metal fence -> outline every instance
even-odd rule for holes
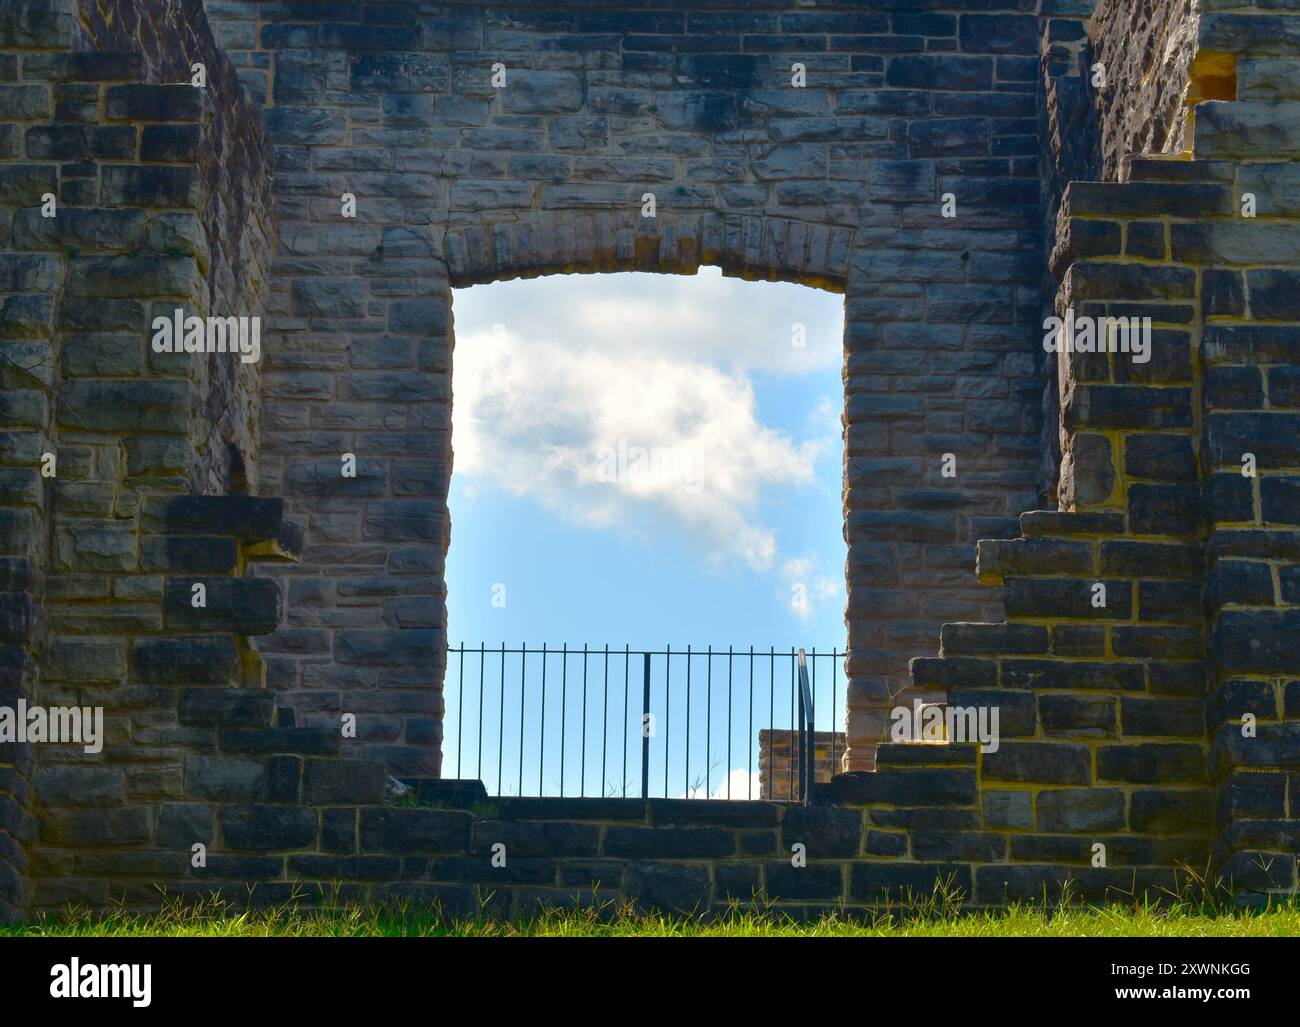
[[[797,737],[797,757],[788,761],[786,796],[812,798],[815,730],[831,730],[833,765],[843,651],[692,649],[641,650],[581,647],[465,647],[449,647],[445,686],[443,776],[477,777],[496,795],[760,798],[759,730],[788,731]],[[768,751],[767,781],[773,781],[772,749]]]

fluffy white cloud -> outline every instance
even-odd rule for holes
[[[788,559],[782,562],[781,576],[786,586],[785,593],[792,613],[800,620],[806,623],[812,620],[828,603],[842,601],[844,585],[842,579],[827,573],[816,556],[810,555]]]
[[[537,332],[563,328],[562,341],[580,339],[611,355],[653,353],[670,360],[688,360],[731,369],[803,374],[838,367],[842,358],[843,304],[841,297],[786,283],[746,282],[723,276],[718,268],[704,267],[694,276],[644,274],[562,275],[474,287],[456,294],[457,319],[464,312],[477,324],[499,323],[518,336],[533,337]]]
[[[711,797],[722,799],[759,799],[761,795],[760,773],[756,771],[751,775],[746,768],[733,768],[721,783],[715,786]]]
[[[826,403],[810,413],[802,440],[760,423],[750,371],[810,371],[819,360],[824,371],[828,338],[833,339],[832,362],[839,360],[839,324],[809,332],[804,349],[794,348],[781,320],[802,309],[751,284],[730,282],[712,274],[699,280],[659,278],[648,291],[642,275],[548,277],[545,282],[505,283],[457,296],[453,431],[456,472],[470,488],[479,483],[529,497],[574,522],[654,536],[667,527],[722,562],[735,558],[759,571],[778,565],[778,540],[756,511],[765,488],[810,485],[817,456],[839,441]],[[736,303],[736,286],[757,289],[752,304]],[[827,321],[824,301],[817,315]]]

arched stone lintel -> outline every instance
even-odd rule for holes
[[[639,271],[695,275],[701,266],[720,266],[725,275],[751,280],[785,281],[840,293],[845,292],[854,237],[854,229],[770,216],[726,215],[710,212],[687,215],[665,214],[645,219],[635,212],[575,211],[542,212],[534,216],[499,222],[448,226],[444,246],[452,287],[553,274]]]

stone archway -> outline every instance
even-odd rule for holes
[[[886,702],[907,683],[907,659],[930,652],[943,621],[1000,619],[998,596],[973,580],[975,539],[1015,535],[1015,515],[1038,504],[1040,412],[1036,362],[1041,243],[1035,132],[1038,16],[1004,13],[902,15],[842,9],[755,12],[738,19],[760,50],[733,45],[686,12],[562,9],[543,18],[529,5],[478,2],[439,18],[396,7],[382,24],[274,9],[255,27],[225,7],[211,11],[218,34],[256,44],[234,55],[248,84],[264,93],[277,162],[278,253],[272,273],[276,322],[262,389],[262,490],[283,495],[308,527],[303,562],[285,577],[289,624],[261,643],[277,690],[308,719],[360,704],[373,733],[358,745],[404,775],[436,774],[439,736],[449,392],[452,285],[563,271],[691,270],[706,262],[743,277],[782,279],[846,292],[844,526],[849,546],[849,769],[869,769]],[[357,457],[358,479],[340,483],[336,465],[342,451]],[[960,218],[944,217],[944,196],[956,193]],[[656,195],[656,218],[640,216],[645,193]],[[343,193],[356,199],[355,217],[340,212]],[[956,459],[957,478],[944,477],[945,456]]]

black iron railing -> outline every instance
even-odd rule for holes
[[[801,648],[798,652],[799,705],[798,734],[798,765],[800,776],[799,798],[806,803],[814,802],[816,762],[813,693],[810,685],[805,651]]]
[[[843,754],[836,733],[842,651],[682,649],[654,650],[489,646],[467,647],[449,647],[445,683],[444,776],[477,777],[496,795],[519,795],[761,798],[765,782],[767,796],[811,801],[816,763],[815,734],[830,730],[830,765]],[[766,767],[760,756],[759,732],[767,729]],[[814,705],[820,675],[824,706]],[[817,708],[827,711],[820,725],[815,721]]]

